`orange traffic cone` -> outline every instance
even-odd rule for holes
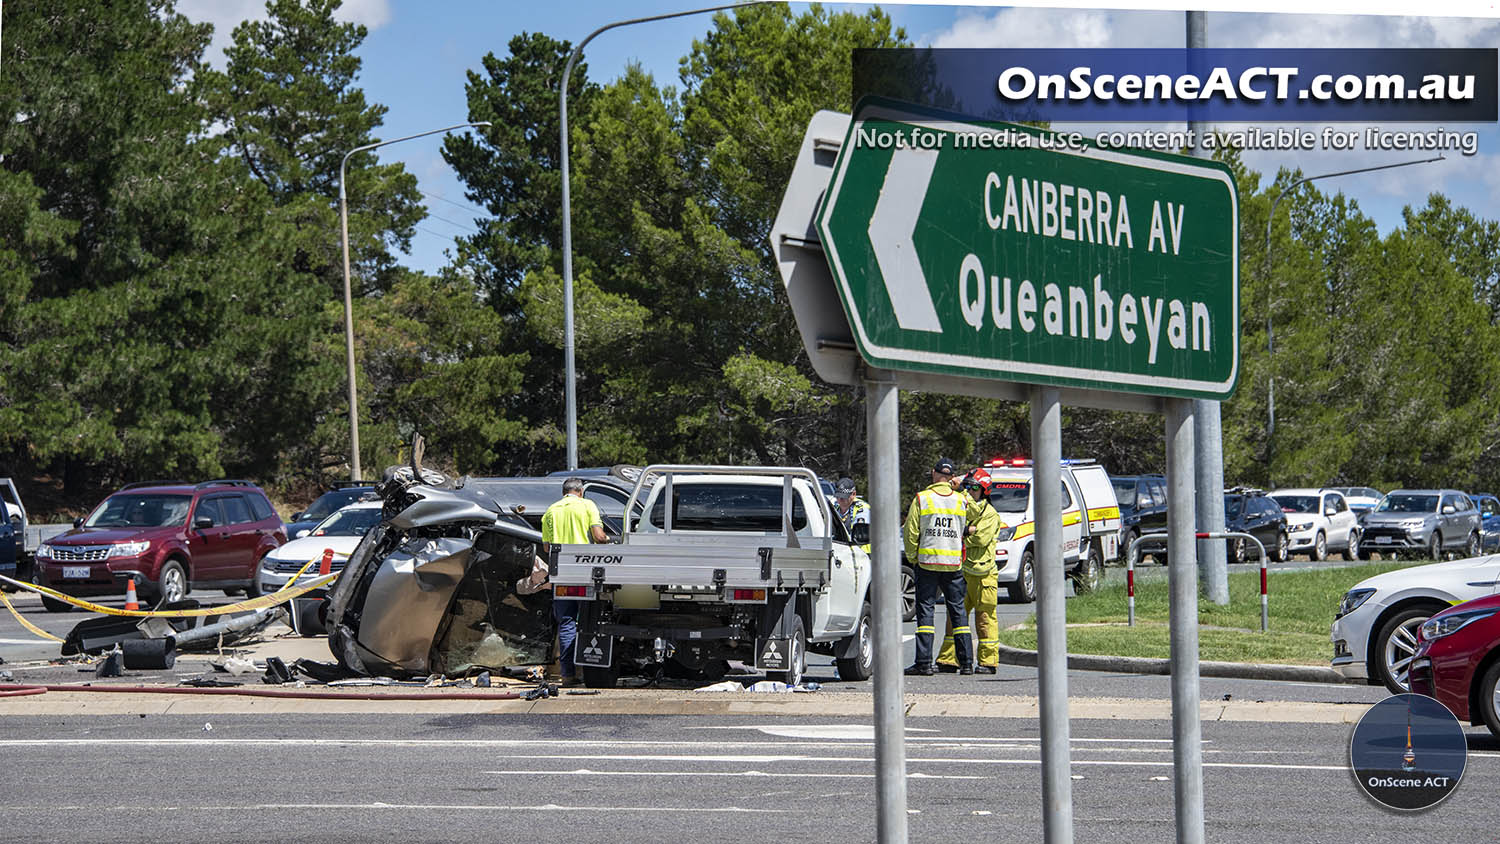
[[[125,610],[140,610],[134,579],[135,578],[131,577],[127,581],[127,586]]]
[[[331,564],[334,552],[332,548],[326,548],[321,559],[319,566],[319,576],[331,573]]]

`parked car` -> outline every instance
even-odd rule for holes
[[[1357,520],[1342,493],[1332,489],[1304,489],[1277,490],[1269,494],[1286,514],[1291,554],[1306,554],[1310,560],[1319,561],[1326,559],[1330,551],[1341,552],[1345,560],[1353,560],[1357,556],[1361,536]]]
[[[288,538],[295,540],[312,531],[319,523],[338,510],[366,496],[374,495],[374,486],[368,483],[356,482],[336,482],[333,489],[320,496],[305,510],[293,513],[286,527]]]
[[[1289,534],[1286,517],[1277,503],[1260,490],[1238,487],[1226,491],[1224,498],[1225,523],[1227,531],[1251,534],[1262,543],[1269,560],[1279,562],[1287,561],[1289,554]],[[1228,540],[1228,561],[1236,563],[1244,563],[1252,559],[1251,543],[1242,538]]]
[[[0,503],[5,509],[6,520],[11,528],[16,549],[17,579],[24,579],[30,576],[30,558],[36,549],[37,540],[33,538],[26,508],[20,497],[17,486],[12,478],[0,476]],[[0,555],[5,552],[0,548]]]
[[[1356,515],[1357,519],[1361,519],[1375,508],[1383,497],[1383,494],[1371,487],[1332,487],[1344,495],[1349,507]]]
[[[1500,498],[1490,494],[1475,494],[1470,497],[1479,513],[1481,521],[1480,528],[1480,553],[1488,553],[1492,551],[1500,551]]]
[[[1343,596],[1330,631],[1334,650],[1332,666],[1346,677],[1385,685],[1394,693],[1407,691],[1409,666],[1417,647],[1417,633],[1422,623],[1449,606],[1493,594],[1500,571],[1500,556],[1486,556],[1405,568],[1379,574],[1358,583]]]
[[[1418,645],[1411,662],[1409,674],[1411,691],[1432,697],[1444,704],[1459,720],[1487,727],[1493,735],[1500,738],[1500,663],[1500,596],[1491,595],[1444,609],[1423,623],[1418,630]]]
[[[1105,564],[1120,557],[1119,508],[1114,485],[1102,466],[1090,460],[1063,460],[1061,468],[1061,494],[1063,546],[1062,563],[1078,594],[1095,590],[1102,582]],[[1002,527],[995,546],[999,585],[1006,589],[1011,602],[1028,603],[1035,600],[1034,527],[1033,463],[1032,459],[991,460],[985,467],[993,479],[989,500],[1002,519]]]
[[[1167,530],[1167,503],[1166,480],[1163,475],[1133,475],[1129,476],[1110,476],[1119,507],[1121,523],[1120,545],[1122,562],[1130,551],[1131,545],[1135,539],[1144,534],[1163,533]],[[1158,562],[1164,563],[1166,559],[1164,547],[1161,552],[1152,554]]]
[[[344,507],[327,517],[301,538],[291,540],[266,554],[257,572],[259,593],[269,593],[283,587],[295,573],[311,560],[319,560],[326,550],[333,550],[330,571],[340,571],[363,535],[381,519],[381,501],[372,492],[369,497]],[[316,575],[319,565],[315,563],[308,571]],[[302,579],[310,579],[305,572]]]
[[[194,586],[256,591],[261,558],[287,540],[284,525],[260,487],[243,480],[219,480],[202,483],[151,482],[128,485],[104,500],[87,517],[75,520],[74,528],[39,545],[35,573],[38,583],[77,597],[122,594],[131,576],[143,598],[152,601],[180,601]],[[61,613],[72,609],[68,603],[43,596],[47,610]]]
[[[1365,518],[1364,540],[1360,549],[1361,559],[1368,559],[1371,551],[1402,553],[1441,561],[1445,552],[1451,550],[1461,551],[1464,557],[1478,556],[1480,546],[1481,519],[1479,511],[1468,495],[1455,490],[1395,490],[1388,494],[1377,508]]]

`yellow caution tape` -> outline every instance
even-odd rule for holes
[[[304,586],[292,588],[295,581],[319,558],[315,558],[303,566],[284,587],[274,593],[232,604],[193,610],[164,611],[115,609],[80,599],[44,586],[20,581],[0,575],[0,581],[62,601],[94,613],[117,616],[143,618],[150,617],[173,618],[201,617],[264,609],[282,604],[332,583],[343,572],[336,572],[318,578]]]
[[[12,614],[23,627],[41,638],[60,643],[66,641],[36,626],[20,614],[11,603],[7,595],[2,591],[0,591],[0,601],[3,601]]]

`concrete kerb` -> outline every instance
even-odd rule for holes
[[[1361,681],[1349,679],[1331,668],[1299,665],[1200,661],[1199,666],[1200,677],[1209,677],[1271,681],[1349,684],[1356,684]],[[1077,654],[1069,654],[1067,660],[1069,669],[1121,673],[1169,675],[1169,660],[1154,658]],[[1007,664],[1030,667],[1037,666],[1037,652],[999,644],[999,660]]]

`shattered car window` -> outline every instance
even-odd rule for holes
[[[483,533],[475,544],[475,559],[468,567],[435,638],[431,659],[431,671],[449,676],[461,675],[473,668],[494,669],[512,665],[551,663],[553,638],[550,589],[529,595],[517,594],[516,583],[531,573],[536,551],[535,544],[496,533]]]

